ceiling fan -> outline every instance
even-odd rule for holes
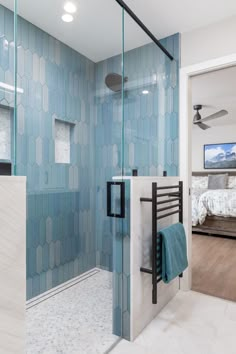
[[[207,125],[206,126],[205,122],[218,118],[222,117],[228,114],[228,111],[224,110],[221,110],[204,118],[203,119],[198,111],[202,109],[202,105],[194,105],[193,108],[196,112],[193,119],[193,124],[197,125],[200,128],[204,130],[205,130],[211,127]]]

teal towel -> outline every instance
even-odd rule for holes
[[[161,230],[160,232],[162,239],[162,278],[165,283],[169,283],[172,280],[178,276],[188,267],[187,252],[186,237],[184,228],[181,222],[176,224],[172,225]]]

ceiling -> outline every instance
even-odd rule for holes
[[[215,119],[205,123],[208,125],[214,127],[218,126],[231,125],[236,124],[236,67],[232,67],[196,76],[191,79],[192,85],[192,101],[193,105],[198,104],[202,104],[203,108],[200,112],[203,118],[210,114],[216,113],[218,111],[223,109],[227,110],[229,114],[223,117]],[[199,129],[197,126],[193,125],[194,129]],[[193,109],[193,116],[195,113]]]
[[[78,11],[73,22],[68,24],[62,22],[61,17],[65,0],[42,0],[38,1],[26,0],[18,0],[19,14],[26,19],[76,50],[85,55],[95,62],[97,62],[120,53],[122,48],[121,37],[121,9],[115,0],[74,0],[78,7]],[[167,36],[178,32],[182,33],[214,23],[236,14],[236,0],[230,0],[219,1],[211,0],[200,0],[196,1],[182,0],[126,0],[126,2],[154,34],[158,38],[163,38]],[[125,49],[129,50],[149,42],[150,40],[137,26],[128,16],[126,16],[125,27]],[[12,9],[14,0],[0,0],[0,3],[7,7]]]

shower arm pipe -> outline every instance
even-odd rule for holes
[[[144,24],[136,15],[127,5],[123,0],[115,0],[131,17],[143,30],[153,41],[169,58],[170,60],[174,60],[173,56],[167,51],[167,50],[160,42],[152,33]]]

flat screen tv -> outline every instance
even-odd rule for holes
[[[222,144],[208,144],[204,145],[204,168],[207,169],[236,169],[236,143],[224,143]]]

